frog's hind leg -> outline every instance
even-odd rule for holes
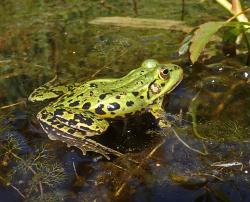
[[[87,136],[91,136],[94,132],[94,135],[99,135],[106,131],[109,125],[109,123],[104,119],[99,118],[94,115],[94,114],[90,112],[77,109],[69,108],[65,108],[63,109],[57,109],[53,111],[53,116],[59,121],[65,125],[69,126],[71,128],[82,131],[86,131],[90,132],[85,135]]]
[[[74,146],[80,149],[83,153],[85,155],[87,151],[91,151],[99,153],[105,157],[105,158],[110,159],[109,154],[111,154],[119,157],[123,156],[123,154],[117,151],[103,145],[89,138],[89,136],[94,136],[100,134],[95,131],[88,130],[84,127],[86,130],[84,131],[82,126],[81,130],[72,127],[68,122],[64,122],[56,117],[57,116],[54,116],[56,110],[53,112],[49,107],[49,110],[45,109],[41,111],[38,115],[38,118],[43,129],[48,135],[48,137],[52,140],[58,140],[64,142],[69,146]],[[89,118],[88,114],[85,118]],[[108,122],[107,124],[106,122],[107,126],[108,128]]]

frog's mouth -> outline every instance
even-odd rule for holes
[[[179,69],[175,69],[174,74],[173,72],[170,76],[170,78],[174,81],[176,82],[171,82],[171,81],[167,84],[166,85],[167,89],[169,85],[169,89],[164,93],[167,94],[168,94],[172,92],[180,83],[183,79],[183,69],[181,68],[177,68]]]
[[[173,88],[169,88],[171,89],[166,93],[169,94],[170,93],[180,84],[183,79],[183,74],[178,81],[179,82],[174,83],[176,84],[171,87]]]

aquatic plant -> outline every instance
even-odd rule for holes
[[[232,43],[233,40],[235,40],[235,47],[241,43],[241,41],[244,41],[248,51],[248,55],[247,64],[249,64],[250,60],[250,47],[247,35],[249,35],[250,24],[248,19],[244,13],[249,12],[250,8],[243,10],[241,4],[239,0],[232,0],[232,5],[226,0],[217,0],[217,2],[234,15],[226,21],[210,21],[200,25],[195,29],[189,33],[183,41],[182,45],[179,50],[179,54],[181,55],[185,53],[189,50],[190,55],[190,59],[193,63],[197,62],[198,58],[199,58],[208,42],[212,40],[216,33],[223,28],[227,28],[223,36],[224,42],[228,42]],[[238,21],[232,21],[236,19]]]
[[[27,199],[31,197],[36,197],[43,198],[46,193],[54,189],[65,181],[65,173],[62,164],[58,163],[55,159],[51,152],[47,149],[46,145],[41,146],[37,148],[23,148],[27,146],[27,142],[25,142],[19,138],[14,130],[9,130],[10,125],[5,125],[1,124],[4,116],[0,116],[0,129],[1,127],[0,136],[0,182],[3,186],[10,187],[17,191],[21,197]]]

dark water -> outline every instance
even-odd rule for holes
[[[186,33],[178,31],[148,28],[142,29],[105,25],[90,25],[89,21],[101,16],[128,16],[132,17],[181,20],[181,1],[77,1],[33,1],[29,0],[21,1],[2,0],[0,4],[0,139],[0,201],[151,201],[250,201],[249,192],[249,165],[250,145],[249,133],[250,107],[249,67],[245,66],[246,59],[244,56],[231,58],[225,57],[219,49],[209,48],[202,61],[192,66],[185,55],[181,58],[177,57],[177,51]],[[166,111],[176,133],[171,129],[164,131],[158,129],[152,115],[146,114],[119,121],[112,122],[111,127],[100,137],[94,137],[99,142],[128,155],[124,158],[112,157],[110,161],[97,154],[89,152],[85,157],[78,148],[68,147],[63,143],[49,140],[38,124],[35,115],[46,103],[27,103],[27,96],[37,87],[52,79],[56,74],[59,82],[71,82],[88,80],[99,77],[115,77],[120,76],[137,67],[147,58],[154,58],[162,63],[173,62],[182,66],[185,74],[183,82],[166,98]],[[230,15],[212,1],[187,1],[185,7],[184,20],[191,27],[209,20],[223,20]]]

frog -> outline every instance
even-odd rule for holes
[[[163,64],[154,59],[146,59],[139,67],[132,70],[126,75],[118,78],[99,78],[83,82],[78,82],[61,85],[51,85],[51,83],[47,83],[39,87],[32,92],[27,99],[32,102],[49,100],[49,104],[40,110],[36,116],[42,128],[51,140],[58,140],[66,143],[69,147],[72,146],[79,148],[84,155],[89,151],[98,153],[109,159],[111,154],[120,157],[124,155],[120,152],[100,144],[91,137],[103,134],[108,128],[110,124],[114,120],[120,119],[120,120],[143,113],[149,112],[154,116],[160,128],[167,127],[166,113],[163,106],[163,102],[165,95],[173,91],[183,79],[183,70],[180,66],[171,63]]]

